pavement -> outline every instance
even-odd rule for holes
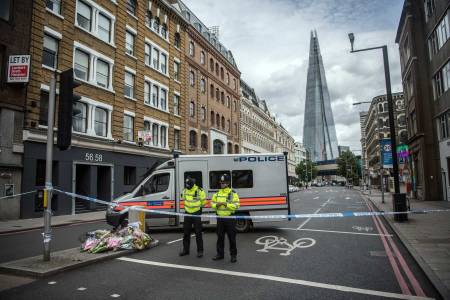
[[[385,216],[386,220],[408,250],[420,266],[435,287],[445,299],[450,299],[450,213],[445,212],[441,213],[417,214],[409,214],[407,222],[397,222],[392,215]],[[381,191],[376,190],[372,190],[369,196],[368,191],[361,193],[366,197],[381,211],[393,211],[392,198],[392,193],[385,193],[385,203],[382,203]],[[439,209],[450,209],[450,202],[444,201],[421,201],[410,199],[410,210]]]

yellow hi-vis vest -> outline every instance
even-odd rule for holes
[[[230,188],[224,188],[226,189],[221,189],[213,195],[211,202],[211,206],[216,212],[217,216],[229,216],[235,212],[240,206],[240,202],[238,194]]]
[[[181,196],[184,201],[184,208],[186,212],[191,214],[200,211],[202,207],[204,207],[206,203],[206,195],[203,189],[199,188],[198,186],[194,184],[194,186],[190,189],[185,188],[183,191]]]

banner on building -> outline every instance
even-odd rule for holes
[[[382,157],[383,168],[393,168],[392,149],[391,144],[391,140],[389,139],[382,139],[380,142]]]
[[[30,65],[30,55],[10,55],[9,58],[7,83],[26,83],[29,81]]]

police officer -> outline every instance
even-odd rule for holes
[[[220,178],[219,182],[220,184],[220,188],[218,192],[213,195],[211,203],[212,208],[216,211],[217,216],[232,216],[240,206],[240,201],[237,193],[230,188],[230,178],[229,174],[223,174]],[[231,262],[237,262],[236,231],[236,219],[232,218],[217,218],[217,253],[213,260],[220,260],[224,258],[224,245],[225,233],[227,234],[230,245],[230,250]]]
[[[202,215],[202,208],[206,203],[206,195],[204,191],[199,187],[195,183],[195,179],[187,176],[185,183],[185,188],[182,193],[181,197],[184,201],[184,205],[185,213],[191,215]],[[202,229],[201,218],[193,216],[185,216],[183,230],[184,228],[183,243],[183,250],[179,254],[180,256],[184,256],[189,254],[190,248],[190,243],[192,227],[193,225],[195,231],[197,247],[197,257],[203,257],[203,248]]]

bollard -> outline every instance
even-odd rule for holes
[[[129,224],[137,222],[139,222],[139,227],[144,233],[145,231],[145,212],[137,209],[139,208],[143,208],[139,206],[133,206],[129,208],[128,215],[128,222]]]
[[[392,196],[393,204],[393,211],[395,212],[407,212],[408,208],[407,203],[406,194],[402,193],[395,194],[395,192]],[[398,214],[394,215],[394,220],[398,222],[401,222],[408,221],[408,216],[406,213],[404,214]]]

